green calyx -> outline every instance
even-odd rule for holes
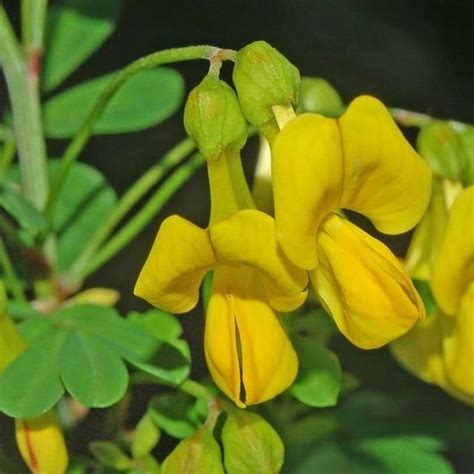
[[[300,81],[300,75],[298,69],[294,66],[279,52],[267,43],[263,41],[256,41],[242,48],[237,54],[233,74],[233,80],[236,87],[243,113],[247,120],[255,126],[269,138],[278,132],[278,126],[275,120],[272,108],[274,106],[292,106],[296,108],[299,99]]]
[[[207,161],[215,161],[225,153],[239,151],[245,144],[247,137],[247,124],[242,114],[237,96],[231,87],[214,75],[208,74],[199,85],[192,90],[186,103],[184,114],[184,125],[188,134],[196,143],[199,149]]]

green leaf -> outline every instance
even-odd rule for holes
[[[57,201],[53,221],[53,228],[58,234],[58,266],[60,271],[65,271],[71,266],[75,259],[87,243],[90,238],[115,206],[117,201],[116,195],[113,189],[109,186],[101,173],[95,169],[82,163],[75,163],[65,181]],[[58,166],[58,161],[50,159],[49,164],[50,179],[56,171]]]
[[[160,438],[160,431],[159,429],[146,412],[137,425],[134,432],[131,447],[132,455],[134,459],[141,459],[146,458],[157,444]]]
[[[119,355],[110,350],[102,341],[81,331],[76,331],[69,334],[61,353],[60,374],[66,389],[79,401],[88,407],[104,407],[109,406],[121,399],[125,394],[128,384],[128,372]]]
[[[131,357],[125,357],[128,362],[143,371],[156,377],[163,382],[178,385],[182,382],[189,376],[190,370],[189,350],[186,341],[178,341],[171,343],[162,343],[157,349],[154,354],[144,359],[139,359]]]
[[[164,461],[161,470],[162,474],[196,474],[200,473],[204,474],[224,474],[224,471],[221,460],[221,451],[219,445],[214,438],[210,427],[204,425],[190,437],[180,442],[176,447]]]
[[[138,465],[135,465],[133,469],[127,471],[126,474],[160,474],[161,472],[160,466],[154,457],[150,455],[143,459],[141,459]]]
[[[298,354],[300,363],[299,373],[297,379],[290,388],[290,393],[301,402],[314,407],[323,407],[334,406],[337,402],[338,397],[341,387],[342,373],[339,361],[336,355],[322,345],[316,343],[312,340],[299,337],[294,339],[295,348]]]
[[[196,431],[196,426],[190,422],[188,416],[189,410],[192,410],[193,401],[190,397],[180,393],[166,393],[155,397],[150,401],[149,408],[149,415],[153,422],[169,435],[175,438],[182,439],[188,437]]]
[[[440,445],[432,440],[429,444],[415,437],[407,436],[396,438],[381,438],[370,440],[364,440],[357,444],[356,448],[361,457],[372,459],[374,464],[378,463],[383,468],[380,472],[403,474],[408,474],[426,472],[432,474],[454,474],[454,471],[450,464],[441,456],[434,451]]]
[[[279,436],[272,426],[259,416],[247,410],[232,409],[227,411],[227,417],[222,430],[222,440],[224,448],[224,464],[228,474],[243,474],[278,473],[283,463],[284,453],[284,446]]]
[[[0,376],[0,409],[10,416],[17,418],[33,418],[45,412],[55,404],[63,393],[63,387],[60,380],[58,370],[60,353],[66,337],[65,333],[60,330],[55,330],[37,341],[12,362]]]
[[[104,112],[94,127],[94,134],[109,134],[131,132],[150,127],[164,121],[175,113],[181,104],[184,91],[183,81],[179,73],[169,68],[157,68],[157,69],[141,71],[131,77],[118,91],[107,106]],[[46,102],[43,109],[44,129],[47,136],[54,138],[65,138],[73,136],[79,129],[97,99],[116,73],[112,73],[86,82],[65,91],[55,96]]]
[[[52,321],[48,318],[42,317],[34,318],[28,319],[24,321],[17,326],[19,332],[23,338],[31,344],[33,344],[36,340],[41,338],[45,338],[52,333],[56,331],[52,324]]]
[[[151,310],[141,316],[140,313],[131,313],[128,318],[130,322],[138,328],[142,329],[157,339],[165,342],[153,353],[146,357],[139,358],[133,357],[128,357],[127,360],[136,367],[154,376],[167,383],[177,385],[183,381],[188,377],[190,370],[190,354],[189,347],[186,341],[177,339],[182,331],[181,325],[174,315],[157,310]]]
[[[79,305],[59,311],[54,317],[62,319],[72,318],[77,325],[84,331],[100,340],[134,366],[168,383],[177,384],[181,383],[189,374],[189,350],[185,341],[178,340],[168,343],[150,335],[138,325],[129,320],[123,318],[112,308],[102,307],[91,305]]]
[[[48,227],[48,223],[41,213],[36,210],[15,188],[14,185],[4,184],[0,185],[0,206],[17,221],[20,227],[32,233],[42,233],[46,231]]]
[[[114,443],[103,441],[94,441],[89,444],[89,448],[94,456],[102,465],[116,469],[121,471],[129,468],[133,465],[133,461]]]
[[[311,474],[315,472],[319,474],[332,474],[338,472],[349,472],[353,474],[409,474],[418,473],[441,474],[453,474],[454,470],[444,458],[434,451],[438,448],[438,443],[428,440],[410,436],[401,437],[366,439],[356,443],[347,443],[339,445],[333,442],[326,443],[310,453],[299,466],[291,466],[291,470],[286,471],[296,474]]]
[[[156,309],[152,309],[144,313],[131,312],[127,317],[132,323],[145,330],[148,334],[152,335],[158,339],[169,342],[177,340],[182,333],[182,328],[177,318],[172,314]]]
[[[338,331],[333,319],[321,308],[319,308],[304,314],[290,314],[284,317],[283,320],[291,336],[296,337],[304,337],[310,339],[315,342],[326,344],[331,336]]]
[[[60,310],[54,314],[54,318],[58,320],[71,320],[75,324],[84,332],[99,339],[112,350],[121,356],[126,359],[145,359],[154,353],[161,342],[155,339],[120,316],[114,308],[84,304],[82,304]]]
[[[30,303],[20,301],[10,300],[7,303],[7,312],[12,318],[16,320],[20,320],[33,319],[42,317],[41,313],[36,310]]]
[[[52,5],[49,9],[45,31],[45,49],[47,53],[44,59],[42,82],[43,89],[47,91],[52,89],[59,84],[96,50],[114,30],[120,13],[123,1],[119,0],[62,0]]]
[[[65,180],[56,204],[52,225],[53,229],[58,235],[58,267],[61,272],[66,272],[88,242],[90,238],[116,205],[117,197],[113,189],[109,186],[104,177],[99,171],[88,165],[78,162],[73,165]],[[8,176],[13,182],[20,183],[20,172],[18,166],[14,166],[9,169]],[[50,159],[47,164],[50,181],[58,169],[59,161]]]

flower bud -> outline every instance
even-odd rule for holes
[[[258,415],[247,410],[228,409],[226,421],[222,429],[222,441],[224,448],[224,464],[228,473],[236,474],[257,473],[279,473],[282,466],[284,455],[284,446],[278,434],[271,425]]]
[[[35,474],[43,474],[47,473],[61,474],[65,473],[68,463],[68,455],[63,435],[57,421],[53,409],[36,418],[24,420],[20,419],[15,420],[16,426],[16,441],[21,454],[31,471]]]
[[[240,150],[246,142],[247,136],[247,125],[240,109],[239,102],[233,89],[217,77],[212,75],[207,75],[199,85],[192,90],[186,103],[184,114],[184,125],[188,134],[196,143],[203,156],[209,161],[217,160],[225,151]]]
[[[429,164],[435,176],[446,178],[453,180],[460,180],[465,164],[466,159],[461,140],[457,133],[447,122],[435,121],[430,122],[421,129],[417,139],[417,147],[421,155]]]
[[[243,113],[247,120],[254,125],[263,133],[268,136],[277,133],[279,129],[274,117],[272,107],[277,106],[297,106],[299,97],[300,77],[298,69],[294,66],[280,53],[264,41],[256,41],[244,47],[238,52],[233,72],[233,80],[237,90]]]
[[[162,474],[173,474],[177,473],[186,474],[195,474],[199,473],[214,474],[224,474],[224,471],[221,460],[221,454],[219,445],[213,436],[211,426],[204,425],[190,437],[182,440],[164,461],[161,470]]]
[[[301,85],[300,102],[298,110],[300,113],[306,112],[317,113],[332,118],[338,118],[344,111],[344,105],[341,98],[338,93],[329,82],[321,78],[303,77],[301,80]]]

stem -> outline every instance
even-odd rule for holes
[[[22,0],[21,12],[22,16],[22,30],[23,42],[25,49],[34,52],[42,52],[44,27],[46,16],[47,6],[48,0]]]
[[[215,397],[203,386],[199,383],[191,379],[187,379],[180,385],[178,387],[180,390],[192,396],[197,399],[203,399],[209,402],[213,401]]]
[[[168,49],[148,55],[133,62],[126,67],[115,76],[101,94],[97,100],[93,108],[83,123],[81,127],[67,148],[61,159],[59,168],[53,178],[46,206],[46,214],[50,216],[56,200],[63,184],[65,178],[71,166],[78,157],[92,133],[95,124],[111,99],[121,86],[132,76],[138,72],[146,69],[150,69],[160,65],[176,62],[200,59],[209,59],[215,57],[217,51],[229,51],[206,45],[196,46]]]
[[[6,282],[14,298],[19,301],[26,302],[26,298],[23,289],[22,285],[16,274],[7,252],[2,238],[0,238],[0,263],[3,269],[4,274]]]
[[[170,168],[180,163],[190,152],[194,150],[195,146],[192,139],[188,138],[183,140],[171,150],[130,187],[126,193],[122,196],[117,205],[108,217],[101,225],[76,260],[71,268],[71,274],[80,274],[89,263],[92,256],[108,237],[115,227],[136,203],[159,181]]]
[[[23,192],[25,196],[36,208],[41,210],[44,206],[48,191],[48,181],[45,144],[42,131],[41,112],[38,90],[38,67],[33,67],[31,62],[26,62],[4,9],[0,5],[0,62],[3,67],[9,93],[13,115],[14,127],[19,158]]]
[[[164,206],[172,195],[185,183],[196,170],[206,162],[200,154],[194,154],[188,162],[182,165],[170,175],[170,177],[162,184],[157,192],[137,214],[116,234],[107,242],[86,267],[77,274],[69,276],[73,279],[82,279],[89,275],[113,257],[135,237]]]
[[[395,121],[404,126],[411,127],[409,126],[417,127],[421,127],[425,125],[433,119],[432,117],[426,114],[410,111],[398,108],[389,108],[390,113]]]

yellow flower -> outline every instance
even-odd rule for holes
[[[207,160],[211,201],[210,223],[208,229],[202,229],[178,216],[171,216],[162,223],[150,253],[135,285],[135,293],[157,307],[176,313],[185,313],[198,303],[200,283],[207,272],[214,270],[213,286],[206,316],[205,341],[205,354],[212,377],[221,390],[241,406],[263,402],[285,390],[294,380],[298,367],[297,356],[276,312],[292,311],[301,305],[306,297],[307,273],[293,265],[281,251],[277,243],[274,218],[256,210],[244,175],[240,158],[240,150],[245,142],[246,128],[235,93],[228,85],[214,77],[208,77],[191,92],[185,110],[185,126]]]
[[[455,397],[474,405],[474,227],[474,186],[470,186],[459,195],[449,211],[444,237],[438,251],[434,257],[431,269],[431,288],[435,299],[441,310],[428,316],[427,320],[417,324],[411,331],[391,345],[392,351],[399,362],[410,371],[426,382],[436,384]]]
[[[220,389],[241,406],[263,402],[273,397],[288,387],[296,376],[298,364],[296,354],[275,311],[291,311],[301,305],[306,296],[307,278],[305,272],[292,265],[280,251],[276,241],[273,218],[254,209],[236,211],[232,216],[210,225],[206,231],[178,216],[170,216],[162,224],[147,260],[141,272],[134,293],[152,304],[170,312],[181,313],[191,310],[198,303],[200,283],[207,272],[214,269],[213,285],[206,318],[205,341],[205,353],[212,376]]]
[[[278,241],[291,261],[303,269],[309,270],[314,288],[322,303],[332,315],[341,331],[357,346],[368,349],[384,345],[407,331],[417,320],[424,317],[423,306],[410,280],[389,249],[336,214],[337,209],[349,209],[367,216],[379,231],[389,234],[396,234],[408,231],[419,221],[428,206],[431,188],[431,171],[404,138],[384,106],[375,98],[363,96],[354,100],[343,115],[337,120],[314,114],[303,114],[290,121],[274,140],[272,148],[272,172]]]
[[[15,420],[16,428],[16,441],[21,454],[31,471],[35,474],[62,474],[66,472],[68,461],[68,455],[63,436],[58,424],[55,414],[53,410],[49,411],[38,417],[31,419],[19,419]]]

